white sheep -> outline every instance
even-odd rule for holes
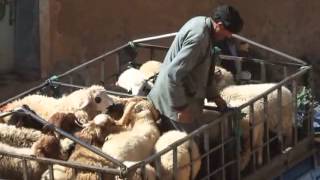
[[[185,180],[194,179],[198,173],[200,169],[201,163],[200,155],[198,147],[193,140],[188,140],[183,143],[177,147],[177,164],[178,172],[176,172],[176,176],[177,180]],[[166,148],[170,146],[170,145],[178,140],[183,138],[187,136],[187,133],[175,130],[171,130],[163,134],[158,140],[155,145],[155,152],[157,153]],[[171,150],[161,156],[161,177],[164,179],[173,179],[173,151]],[[192,176],[191,178],[191,164],[189,163],[193,163],[192,170]],[[190,148],[191,152],[188,152]],[[191,158],[190,156],[191,153]]]
[[[148,60],[150,61],[147,61],[141,65],[139,69],[144,75],[147,79],[152,78],[150,77],[154,76],[160,72],[160,68],[162,63],[158,61],[152,60]]]
[[[0,137],[1,143],[5,143],[11,146],[18,147],[31,147],[33,143],[37,141],[43,134],[39,131],[34,129],[21,127],[19,128],[16,127],[12,125],[9,125],[0,123]]]
[[[93,119],[94,116],[102,112],[106,112],[107,108],[108,107],[113,104],[112,98],[109,97],[105,89],[102,86],[94,85],[87,88],[77,90],[66,96],[56,99],[52,97],[48,97],[43,95],[30,95],[18,100],[12,102],[6,105],[2,110],[8,111],[19,107],[25,104],[27,105],[41,117],[47,121],[53,114],[57,112],[70,113],[74,113],[78,119],[82,123],[86,123],[89,119]],[[6,122],[10,121],[10,117],[2,119]]]
[[[285,146],[290,146],[292,142],[293,115],[292,94],[289,89],[283,86],[281,89],[281,103],[282,110],[281,119],[281,123],[279,122],[278,109],[278,94],[277,90],[271,92],[268,96],[267,114],[264,113],[263,98],[254,103],[254,108],[253,119],[250,118],[250,110],[248,106],[241,111],[247,115],[241,120],[240,124],[243,134],[243,149],[241,153],[241,158],[240,167],[242,171],[250,161],[251,148],[250,147],[250,127],[254,124],[252,139],[253,149],[258,149],[257,161],[260,166],[263,162],[263,139],[264,129],[262,121],[265,115],[270,130],[278,134],[279,140],[282,140],[285,136]],[[237,107],[245,103],[276,85],[275,83],[254,84],[240,85],[233,85],[233,77],[231,73],[220,67],[218,67],[220,74],[214,79],[217,81],[217,85],[221,90],[220,94],[230,106]],[[210,103],[206,104],[210,106]]]
[[[55,164],[54,166],[53,164],[53,172],[54,180],[67,180],[66,175],[66,169],[67,167]],[[41,180],[51,180],[50,177],[50,172],[51,171],[47,170],[41,175]]]
[[[138,69],[132,68],[130,68],[121,73],[121,74],[119,77],[117,83],[116,81],[116,85],[121,87],[125,89],[133,95],[146,96],[148,93],[151,89],[153,85],[151,82],[147,81],[147,79],[145,75],[140,71]]]
[[[123,115],[128,117],[123,119],[125,121],[120,120],[120,123],[126,125],[131,124],[132,129],[118,133],[119,134],[112,134],[107,137],[105,142],[102,148],[103,152],[104,152],[121,161],[139,161],[144,159],[151,155],[153,151],[154,145],[159,137],[160,133],[156,124],[156,120],[160,117],[155,111],[151,110],[154,109],[153,105],[148,100],[143,100],[137,103],[132,103],[135,105],[126,107],[132,109]]]
[[[84,125],[85,127],[80,133],[76,135],[82,140],[89,144],[93,146],[100,147],[104,141],[105,137],[110,133],[115,133],[122,130],[122,127],[117,126],[112,119],[108,115],[104,114],[99,114],[91,121],[87,124]],[[100,167],[105,167],[103,166],[111,167],[115,167],[111,162],[104,158],[77,144],[74,151],[70,156],[68,161],[73,161],[84,164],[89,165]],[[68,168],[57,168],[57,174],[62,174],[61,169],[65,169],[65,176],[69,179],[98,179],[98,174],[94,172],[85,171],[85,170],[81,171],[77,171],[72,168],[66,167]],[[112,177],[112,175],[104,174],[104,178],[108,179]]]
[[[60,159],[60,149],[59,140],[54,136],[48,135],[44,135],[36,142],[32,146],[32,148],[18,148],[10,146],[6,144],[0,143],[0,150],[10,153],[14,153],[22,155],[27,155],[39,157],[44,157],[51,158]],[[3,156],[0,160],[0,178],[18,179],[22,179],[23,175],[23,159],[20,159],[7,156]],[[42,164],[36,161],[27,160],[26,163],[27,165],[26,170],[28,174],[28,179],[39,179],[41,175],[47,168],[47,164]]]

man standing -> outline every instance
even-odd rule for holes
[[[227,108],[226,103],[215,89],[215,85],[211,82],[214,69],[214,64],[213,59],[215,52],[213,51],[214,43],[231,37],[231,34],[240,32],[243,26],[243,22],[237,10],[228,5],[223,5],[218,7],[214,12],[212,18],[201,16],[193,18],[186,23],[178,32],[170,48],[167,53],[158,76],[155,84],[148,96],[148,98],[154,105],[156,109],[160,112],[162,121],[161,128],[164,132],[171,129],[178,129],[183,131],[190,132],[196,129],[201,125],[198,120],[201,116],[205,98],[216,103],[221,112]]]

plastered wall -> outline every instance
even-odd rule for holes
[[[320,26],[319,22],[320,14],[320,1],[302,0],[287,0],[277,1],[273,0],[269,1],[255,0],[242,1],[236,0],[205,0],[197,1],[193,0],[175,1],[164,0],[160,1],[150,0],[110,0],[106,1],[100,0],[54,0],[56,1],[43,0],[40,4],[40,12],[42,12],[42,19],[40,27],[42,32],[41,37],[42,50],[41,51],[42,77],[46,77],[58,72],[62,72],[80,63],[97,56],[107,51],[125,43],[133,39],[177,31],[185,21],[194,16],[201,15],[210,15],[213,8],[219,4],[226,3],[230,4],[239,9],[245,21],[245,26],[241,35],[263,44],[282,51],[294,56],[308,61],[314,65],[315,72],[318,73],[319,69],[320,51],[318,50],[320,46]],[[319,84],[319,80],[315,79],[315,82]],[[108,67],[112,67],[112,61]]]

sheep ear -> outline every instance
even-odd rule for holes
[[[81,102],[80,101],[79,108],[81,109],[85,109],[90,103],[90,99],[86,98],[86,99]]]

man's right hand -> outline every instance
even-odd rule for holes
[[[191,112],[190,111],[189,107],[184,108],[183,110],[179,110],[178,113],[178,117],[177,121],[183,123],[191,123],[193,121]]]
[[[225,112],[227,109],[228,108],[227,105],[226,101],[219,95],[220,96],[216,96],[213,100],[216,104],[220,112]]]

